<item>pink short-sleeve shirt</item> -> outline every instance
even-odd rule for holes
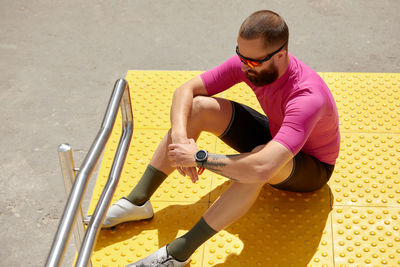
[[[237,83],[244,82],[253,90],[262,108],[269,120],[269,128],[274,141],[281,143],[295,155],[300,151],[312,156],[323,162],[334,165],[338,156],[340,143],[339,119],[335,101],[328,87],[319,75],[309,67],[289,53],[290,61],[288,69],[278,80],[267,86],[257,87],[252,84],[241,69],[241,62],[238,56],[233,56],[219,66],[201,74],[201,78],[209,95],[214,95],[228,89]]]

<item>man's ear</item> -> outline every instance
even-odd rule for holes
[[[280,59],[285,56],[287,52],[285,51],[287,50],[282,50],[277,53],[278,59]]]

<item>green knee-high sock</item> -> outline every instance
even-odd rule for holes
[[[148,200],[149,200],[152,195],[165,179],[167,175],[161,171],[150,165],[148,165],[144,173],[138,183],[135,187],[126,198],[127,199],[134,204],[139,206],[144,204]]]
[[[188,232],[183,236],[176,239],[174,241],[167,245],[168,254],[172,256],[179,261],[185,262],[194,252],[201,245],[210,238],[218,232],[209,226],[206,222],[203,217],[202,217],[196,225]]]

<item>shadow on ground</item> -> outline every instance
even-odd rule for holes
[[[212,262],[214,266],[263,266],[306,266],[313,257],[319,247],[332,205],[331,189],[326,185],[322,189],[312,193],[299,193],[285,192],[283,197],[277,199],[273,197],[277,190],[269,186],[265,186],[256,202],[247,214],[235,223],[225,229],[226,234],[220,233],[205,243],[204,260]],[[157,249],[167,244],[180,235],[177,231],[189,230],[198,220],[208,207],[208,200],[215,191],[220,192],[222,188],[226,188],[231,182],[227,182],[202,197],[197,203],[184,205],[167,202],[154,202],[155,214],[153,221],[123,223],[112,230],[102,230],[93,254],[109,246],[115,246],[116,255],[107,254],[115,261],[122,262],[129,258],[129,262],[148,255]],[[327,201],[301,201],[309,199],[319,200],[324,199]]]

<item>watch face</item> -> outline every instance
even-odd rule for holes
[[[199,150],[196,155],[196,156],[198,160],[203,160],[205,159],[207,155],[205,151],[203,150]]]

